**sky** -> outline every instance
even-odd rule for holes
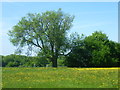
[[[0,40],[2,44],[0,44],[0,55],[5,55],[14,54],[16,47],[12,45],[13,44],[9,41],[9,37],[7,34],[9,30],[12,30],[12,27],[18,23],[20,19],[28,14],[26,13],[40,13],[51,10],[57,10],[62,7],[62,11],[71,15],[74,15],[75,17],[72,28],[70,29],[69,33],[78,32],[79,34],[83,34],[87,36],[92,34],[93,32],[97,31],[101,31],[106,34],[109,38],[110,40],[118,42],[118,3],[116,2],[55,2],[57,3],[53,2],[2,2],[2,19],[0,16],[0,24],[2,24],[2,26],[0,26],[1,30],[0,31]],[[0,5],[1,7],[1,2]]]

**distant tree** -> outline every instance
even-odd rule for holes
[[[108,41],[106,44],[109,47],[110,50],[110,53],[109,53],[110,59],[109,60],[111,60],[111,62],[114,62],[114,63],[111,63],[112,65],[117,66],[120,65],[120,64],[118,64],[120,60],[120,43],[114,42],[114,41]],[[109,61],[110,62],[110,61]],[[116,63],[117,62],[117,63]]]
[[[17,56],[12,54],[11,55],[5,56],[3,57],[2,61],[2,65],[3,67],[7,66],[10,67],[18,67],[19,66],[19,62],[20,62],[18,58],[17,60]]]
[[[12,45],[18,46],[18,51],[21,52],[23,47],[27,46],[28,47],[28,51],[33,51],[33,47],[38,48],[39,52],[45,53],[43,54],[52,62],[52,66],[55,67],[57,67],[57,62],[58,56],[62,53],[64,49],[63,48],[66,42],[66,35],[67,31],[71,28],[74,17],[64,13],[63,13],[60,8],[58,11],[46,11],[45,13],[37,14],[33,14],[29,13],[26,17],[24,17],[14,26],[12,31],[9,31],[10,41],[14,44]]]
[[[117,66],[119,66],[120,68],[120,43],[116,43],[115,47],[116,45],[115,50],[116,48],[116,58],[118,59]]]
[[[65,62],[67,66],[74,67],[107,67],[118,66],[118,62],[120,61],[119,54],[120,56],[120,47],[119,49],[120,44],[109,40],[106,34],[105,34],[100,31],[95,31],[97,32],[92,33],[92,35],[82,38],[84,39],[80,38],[80,35],[73,35],[73,39],[71,39],[72,43],[71,45],[71,49],[70,53],[66,56],[66,58]]]
[[[114,47],[115,47],[115,42],[109,40],[106,34],[105,34],[100,31],[97,31],[95,32],[91,35],[85,38],[85,47],[91,52],[92,56],[91,61],[91,65],[97,67],[101,67],[106,66],[104,67],[109,66],[107,67],[112,66],[116,66],[116,64],[118,61],[119,60],[115,57],[114,56],[116,51]]]
[[[12,55],[3,56],[2,63],[2,67],[42,67],[46,66],[47,63],[48,65],[48,61],[46,60],[42,57],[34,56],[34,57],[21,55],[10,54]]]
[[[90,62],[91,64],[89,65],[94,66],[99,66],[100,64],[100,63],[104,62],[103,59],[104,61],[104,56],[107,50],[108,53],[109,51],[108,50],[109,48],[105,46],[104,47],[104,42],[108,41],[108,36],[107,38],[106,34],[104,34],[100,31],[101,32],[97,31],[93,33],[91,33],[93,34],[85,38],[84,43],[85,43],[85,47],[86,47],[88,51],[89,49],[89,53],[90,52],[92,57],[90,58]]]

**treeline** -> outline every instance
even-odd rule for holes
[[[47,58],[38,56],[32,56],[18,55],[12,54],[10,55],[4,56],[0,55],[0,56],[2,60],[2,67],[51,67],[52,65],[51,61],[50,63],[49,60]],[[65,57],[61,56],[63,57],[59,57],[58,61],[58,65],[60,66],[64,66],[64,63]]]
[[[34,57],[28,56],[20,55],[10,54],[12,55],[2,56],[1,55],[2,59],[2,67],[45,67],[46,65],[47,63],[48,65],[48,61],[42,57]]]
[[[63,55],[58,57],[58,63],[57,61],[58,66],[78,67],[119,67],[120,65],[120,43],[115,42],[108,39],[107,35],[101,32],[95,31],[92,35],[88,36],[80,35],[76,33],[70,35],[70,37],[68,41],[68,43],[65,49],[67,49],[66,54]],[[43,55],[39,53],[38,56],[34,56],[34,57],[31,56],[15,55],[14,54],[6,56],[1,56],[2,58],[2,67],[41,67],[52,66],[52,63]]]

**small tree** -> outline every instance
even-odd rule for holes
[[[71,28],[74,17],[67,14],[64,14],[60,9],[57,11],[46,11],[45,13],[37,14],[33,14],[29,13],[27,16],[22,18],[19,22],[18,24],[13,27],[13,30],[9,31],[10,41],[14,44],[12,45],[18,46],[18,51],[21,52],[23,47],[27,46],[28,47],[28,51],[33,51],[33,47],[38,48],[39,52],[41,52],[52,62],[52,66],[55,67],[57,67],[57,59],[59,55],[60,55],[63,50],[62,49],[65,44],[66,39],[66,35],[67,31]]]

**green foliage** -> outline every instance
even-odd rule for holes
[[[69,66],[70,67],[87,67],[89,65],[89,61],[88,58],[90,58],[90,54],[88,50],[85,49],[80,46],[81,47],[76,47],[72,49],[72,50],[66,57],[65,65]]]
[[[31,13],[27,14],[27,16],[22,18],[13,28],[13,30],[9,31],[10,41],[14,44],[12,45],[18,46],[18,50],[16,51],[20,52],[22,51],[22,47],[28,46],[28,53],[29,55],[29,51],[33,51],[35,49],[33,48],[38,48],[38,51],[44,53],[44,55],[52,61],[53,65],[53,67],[57,67],[57,59],[59,55],[64,50],[63,48],[66,42],[66,35],[67,31],[71,28],[74,17],[75,16],[71,16],[62,12],[60,8],[58,11],[47,11],[43,13],[37,13],[33,14]]]
[[[64,66],[65,56],[60,56],[58,59],[58,66],[63,67]]]
[[[80,35],[76,33],[71,34],[70,37],[71,38],[67,37],[67,31],[72,27],[72,23],[74,19],[74,16],[72,16],[61,11],[61,9],[56,10],[58,11],[47,11],[43,13],[34,13],[36,14],[29,13],[18,22],[8,34],[10,36],[10,40],[13,44],[13,45],[18,47],[16,51],[16,55],[22,52],[25,46],[25,48],[27,47],[28,49],[26,54],[28,55],[32,54],[30,52],[34,51],[37,53],[37,57],[31,57],[21,56],[11,55],[3,57],[3,59],[2,66],[15,67],[22,66],[26,67],[30,66],[32,67],[36,66],[40,67],[46,66],[47,63],[49,67],[50,66],[57,67],[57,63],[60,67],[65,65],[71,67],[103,67],[118,66],[120,62],[120,43],[114,42],[108,39],[108,36],[100,31],[96,31],[89,36]],[[63,55],[65,56],[60,56]]]
[[[4,56],[2,60],[2,67],[45,67],[46,65],[47,63],[48,65],[48,61],[44,59],[41,57],[30,57],[21,55],[17,55],[11,54],[13,55]]]
[[[88,63],[88,58],[90,58],[90,54],[88,50],[86,49],[84,41],[85,36],[83,34],[80,36],[79,34],[75,33],[74,33],[70,35],[70,51],[66,57],[66,58],[65,62],[64,62],[66,66],[71,67],[84,67],[88,66],[89,62]]]
[[[107,36],[105,35],[107,34],[105,34],[100,31],[100,32],[97,31],[95,32],[91,35],[84,38],[80,40],[80,36],[78,34],[77,37],[74,35],[73,36],[71,47],[72,47],[70,53],[67,55],[65,63],[67,66],[74,67],[109,67],[118,66],[118,62],[120,61],[119,55],[120,55],[118,47],[120,44],[109,40]]]
[[[60,56],[59,54],[57,65],[58,63],[58,66],[78,67],[112,67],[119,66],[120,60],[120,43],[115,42],[108,39],[108,37],[104,33],[96,31],[91,35],[86,37],[83,35],[80,36],[79,34],[75,33],[71,34],[69,40],[65,42],[69,44],[66,45],[66,43],[63,48],[64,50],[66,47],[66,51],[68,48],[68,51],[63,53],[64,54],[66,55],[62,56],[64,55]],[[49,67],[53,66],[53,65],[52,61],[50,57],[52,57],[49,48],[46,55],[44,51],[39,52],[38,55],[39,56],[34,57],[18,55],[14,55],[14,54],[6,56],[1,56],[2,60],[2,67],[42,67],[49,66]],[[62,54],[62,52],[60,53]]]
[[[105,65],[106,60],[105,55],[107,55],[109,52],[109,47],[105,46],[104,43],[106,43],[108,40],[108,36],[107,38],[106,34],[104,34],[101,32],[95,31],[97,32],[95,32],[90,36],[86,37],[84,41],[85,42],[85,46],[87,49],[87,51],[88,49],[91,54],[91,59],[90,57],[91,65],[92,66],[98,66]]]

